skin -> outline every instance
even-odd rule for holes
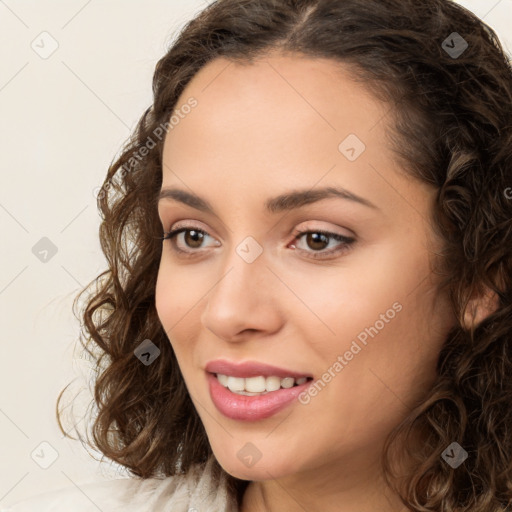
[[[167,198],[159,201],[159,213],[164,231],[187,225],[208,232],[202,241],[182,232],[173,242],[196,255],[188,260],[174,252],[172,241],[164,240],[156,291],[156,306],[217,460],[228,473],[251,482],[244,496],[242,512],[279,511],[395,512],[405,509],[396,496],[384,486],[378,463],[385,438],[433,384],[438,353],[455,320],[445,298],[436,294],[436,276],[432,270],[433,255],[442,248],[428,221],[436,191],[402,173],[385,143],[389,106],[373,98],[363,87],[350,80],[347,70],[334,61],[271,53],[253,64],[242,65],[218,58],[202,69],[184,90],[177,104],[183,106],[192,95],[199,104],[167,133],[164,147],[162,188],[177,187],[191,191],[212,203],[215,216]],[[268,419],[246,422],[225,418],[215,407],[208,393],[205,364],[219,357],[233,361],[256,360],[320,377],[347,351],[360,333],[380,319],[397,302],[401,308],[306,406],[296,402]],[[264,209],[265,200],[294,189],[315,189],[326,186],[340,186],[374,203],[377,209],[335,196],[288,212],[268,213]],[[316,260],[313,255],[343,246],[333,238],[317,242],[305,235],[296,240],[293,232],[319,229],[356,238],[350,248]],[[337,147],[352,132],[367,146],[355,161],[349,161]],[[247,236],[255,238],[263,252],[250,264],[235,251]],[[236,454],[248,441],[260,451],[261,459],[249,468]]]

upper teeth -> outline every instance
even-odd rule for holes
[[[268,376],[270,377],[259,376],[247,378],[241,378],[220,374],[216,374],[217,377],[220,383],[231,391],[240,394],[254,395],[264,392],[276,391],[281,388],[290,388],[294,386],[294,384],[301,385],[307,381],[306,377],[295,379],[291,377],[280,378],[276,376]]]

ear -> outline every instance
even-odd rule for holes
[[[497,310],[499,306],[499,297],[495,292],[486,287],[484,293],[479,293],[475,291],[467,305],[464,315],[464,325],[467,330],[474,328],[482,322],[486,318]]]

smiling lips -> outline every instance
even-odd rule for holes
[[[247,362],[235,364],[225,360],[210,361],[206,366],[207,376],[211,398],[214,404],[221,413],[227,417],[238,420],[253,421],[266,418],[278,412],[291,403],[312,382],[313,376],[256,362]]]
[[[241,363],[235,363],[225,360],[215,360],[209,362],[204,369],[208,372],[218,374],[222,374],[235,377],[243,378],[247,378],[259,376],[269,377],[270,376],[276,376],[281,378],[292,377],[296,379],[303,377],[312,378],[312,375],[306,373],[302,373],[258,362],[248,361]]]
[[[263,376],[259,376],[247,378],[243,378],[230,376],[218,373],[216,376],[220,383],[231,391],[238,394],[249,396],[253,396],[265,393],[279,390],[281,388],[287,389],[292,387],[295,385],[301,385],[307,381],[307,377],[302,377],[298,379],[291,377],[280,378],[276,376],[271,376],[267,377]]]

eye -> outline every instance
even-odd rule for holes
[[[308,254],[308,257],[317,258],[327,258],[335,254],[346,252],[355,241],[355,238],[321,230],[310,230],[306,231],[296,231],[294,234],[295,237],[291,246],[299,250],[299,252]],[[197,255],[206,237],[211,237],[208,233],[203,230],[196,227],[180,227],[164,234],[162,240],[171,240],[173,251],[184,257],[191,257]],[[306,245],[313,249],[312,251],[297,246],[296,241],[304,238]],[[338,242],[338,246],[330,249],[326,251],[330,241]],[[184,249],[179,247],[178,240],[187,248]],[[219,241],[213,245],[220,246]],[[178,238],[183,233],[184,237]]]
[[[308,257],[317,258],[326,258],[339,253],[345,252],[351,248],[350,246],[355,242],[355,238],[321,230],[309,230],[307,231],[299,231],[295,233],[295,241],[304,238],[306,245],[314,249],[313,251],[298,248],[300,252],[308,253]],[[326,251],[324,249],[329,246],[329,240],[331,239],[339,243],[337,247]],[[291,247],[297,247],[295,243]]]
[[[210,236],[205,231],[195,227],[182,227],[168,232],[164,233],[163,240],[171,239],[173,250],[185,257],[192,256],[194,251],[190,251],[186,249],[181,249],[178,245],[179,240],[178,235],[183,233],[186,235],[182,239],[185,243],[186,246],[192,249],[199,249],[205,238]]]

